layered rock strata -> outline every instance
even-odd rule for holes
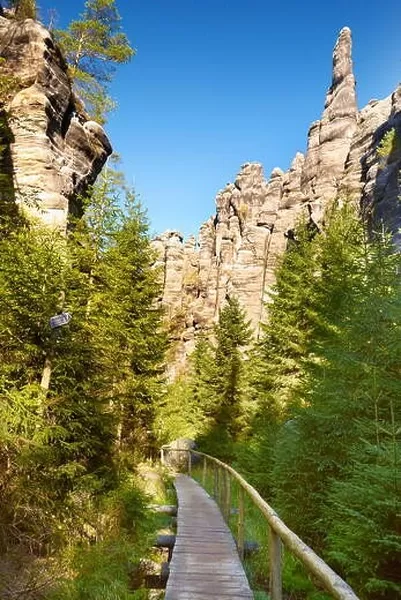
[[[399,207],[401,151],[397,140],[401,138],[401,86],[389,97],[381,101],[372,101],[358,112],[351,52],[351,31],[345,27],[340,34],[334,49],[332,82],[327,94],[322,118],[311,125],[308,135],[306,154],[297,153],[287,173],[275,168],[267,181],[261,165],[248,163],[242,166],[235,182],[226,186],[216,197],[216,214],[201,227],[198,238],[184,241],[178,231],[168,231],[154,241],[164,273],[163,301],[178,345],[173,376],[184,366],[187,355],[192,351],[197,332],[211,330],[228,295],[236,295],[245,309],[256,336],[260,334],[260,323],[266,318],[266,308],[277,262],[285,250],[288,236],[303,210],[316,225],[321,221],[325,206],[339,194],[360,200],[362,207],[372,216],[372,223],[383,219],[397,238],[401,223],[401,211]],[[379,156],[378,149],[386,132],[394,128],[397,134],[387,156]]]
[[[1,77],[12,77],[13,81],[2,100],[8,122],[11,166],[15,201],[24,206],[32,213],[37,214],[46,223],[65,228],[69,211],[77,207],[73,205],[77,198],[96,178],[112,149],[105,133],[101,126],[87,118],[82,106],[74,96],[64,60],[50,33],[40,24],[32,20],[18,21],[0,17],[0,55],[3,60],[1,66]]]

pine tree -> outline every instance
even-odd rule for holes
[[[10,8],[14,10],[15,17],[20,20],[29,19],[36,19],[37,15],[37,11],[36,0],[10,0],[8,4],[9,4]]]
[[[247,418],[244,409],[244,352],[251,339],[251,330],[244,311],[236,298],[227,298],[227,302],[220,312],[219,320],[215,328],[215,344],[212,348],[213,366],[208,358],[208,354],[198,349],[198,359],[195,364],[194,381],[194,394],[198,406],[202,404],[201,409],[208,420],[207,429],[199,439],[201,446],[207,451],[215,455],[229,459],[233,454],[233,443],[237,441],[243,433]]]
[[[197,412],[192,400],[191,389],[189,377],[183,374],[172,382],[167,385],[164,393],[160,396],[155,408],[155,424],[154,426],[156,437],[159,443],[159,447],[176,439],[182,438],[195,439],[199,432],[199,424],[201,423],[203,416],[199,411]]]
[[[150,451],[154,444],[153,429],[154,409],[162,388],[162,378],[166,341],[159,304],[160,289],[157,271],[153,268],[154,254],[151,248],[146,217],[133,193],[127,189],[119,173],[108,166],[94,187],[87,202],[84,217],[74,226],[71,236],[73,251],[82,271],[86,274],[87,296],[85,312],[89,339],[95,354],[92,383],[101,397],[107,398],[115,421],[118,448],[140,453]],[[125,200],[125,210],[120,209]]]
[[[241,401],[243,369],[243,358],[242,351],[250,341],[251,335],[250,324],[246,320],[245,312],[241,307],[236,297],[227,299],[227,303],[220,312],[219,321],[215,328],[215,332],[217,345],[215,354],[216,370],[216,378],[213,384],[214,391],[219,400],[213,415],[216,425],[226,430],[235,439],[241,431]]]
[[[217,375],[216,358],[215,356],[216,352],[215,348],[205,335],[202,335],[197,338],[195,349],[190,358],[190,392],[192,400],[191,405],[202,414],[204,422],[201,430],[205,428],[207,422],[209,425],[218,402],[215,388]]]
[[[348,203],[332,211],[325,234],[320,237],[314,260],[315,277],[309,290],[308,314],[311,330],[300,372],[301,379],[297,389],[300,401],[298,407],[289,414],[293,417],[282,426],[275,452],[275,465],[272,478],[276,489],[275,504],[286,521],[318,550],[323,551],[328,547],[337,567],[352,581],[363,598],[390,598],[397,588],[397,578],[392,563],[399,549],[394,542],[398,534],[397,518],[399,486],[396,455],[399,451],[399,439],[385,440],[385,432],[396,432],[398,427],[393,417],[399,413],[400,382],[399,371],[401,346],[399,342],[401,317],[399,270],[399,258],[387,236],[380,234],[369,238],[355,208]],[[391,474],[391,480],[386,483],[387,496],[384,501],[379,485]]]
[[[94,303],[94,311],[104,319],[103,325],[105,334],[112,344],[103,359],[103,373],[108,374],[115,411],[118,415],[118,442],[127,450],[141,454],[154,450],[153,423],[155,412],[155,407],[161,392],[164,368],[164,353],[166,349],[166,337],[163,327],[161,310],[157,302],[160,295],[160,286],[157,273],[153,267],[155,257],[150,245],[147,220],[139,204],[132,193],[126,195],[126,211],[122,218],[121,226],[113,237],[113,243],[105,253],[101,276],[105,283]],[[118,365],[118,375],[116,375],[116,365]]]
[[[401,558],[400,529],[399,515],[401,506],[400,453],[401,449],[400,426],[401,405],[400,401],[401,383],[399,366],[401,357],[400,331],[401,311],[400,258],[387,236],[380,232],[370,241],[365,241],[361,266],[363,277],[343,335],[342,355],[333,354],[332,344],[329,349],[336,362],[333,376],[341,377],[346,383],[343,397],[337,400],[337,419],[343,417],[344,423],[350,422],[351,426],[345,428],[339,446],[344,446],[343,454],[347,456],[327,492],[325,523],[328,539],[329,555],[352,583],[363,599],[394,598],[401,593],[398,565]],[[326,385],[330,386],[330,377]]]
[[[298,392],[300,384],[303,362],[312,333],[312,325],[309,313],[312,301],[312,293],[313,281],[318,275],[315,265],[315,256],[318,251],[318,239],[311,240],[306,222],[302,221],[298,224],[294,240],[289,241],[287,248],[276,270],[276,282],[270,293],[267,323],[262,325],[262,336],[249,351],[246,398],[251,410],[250,434],[243,443],[237,445],[235,462],[239,470],[247,473],[247,477],[265,497],[271,499],[273,491],[273,479],[274,453],[278,431],[285,420],[290,418],[293,408],[300,403]]]
[[[120,209],[119,177],[110,171],[93,191],[86,215],[76,222],[66,241],[58,232],[32,225],[11,232],[0,240],[0,399],[0,460],[2,468],[0,485],[0,544],[23,543],[39,552],[63,542],[64,535],[83,535],[88,515],[104,493],[118,484],[117,470],[125,473],[124,456],[128,455],[130,464],[135,464],[136,457],[153,449],[153,413],[162,385],[163,362],[165,343],[157,301],[160,292],[144,215],[132,195],[128,195],[126,212]],[[59,311],[60,290],[64,296],[64,310],[72,314],[71,322],[55,334],[50,327],[48,319]],[[52,370],[49,388],[45,394],[40,385],[44,361],[51,352]]]
[[[290,405],[298,403],[297,392],[302,364],[312,332],[312,325],[309,312],[312,303],[313,283],[318,274],[315,264],[315,256],[318,251],[318,239],[310,241],[306,223],[300,221],[296,233],[296,240],[290,243],[276,271],[276,282],[270,293],[270,301],[268,305],[268,322],[262,326],[263,334],[252,355],[252,369],[251,382],[254,396],[258,403],[261,421],[266,422],[266,415],[271,415],[271,422],[288,415]]]
[[[329,492],[326,519],[328,535],[327,544],[327,555],[333,562],[336,568],[345,574],[349,582],[364,600],[390,600],[401,597],[401,585],[399,575],[399,566],[401,559],[400,523],[401,497],[401,453],[400,430],[401,424],[390,404],[387,422],[375,423],[374,419],[365,419],[357,423],[355,434],[363,437],[361,442],[352,448],[350,465],[344,470],[343,478],[332,483]],[[376,442],[371,441],[377,436]]]
[[[85,9],[79,20],[73,21],[65,31],[59,30],[55,34],[60,44],[69,65],[69,71],[75,85],[78,94],[87,105],[88,110],[92,117],[102,123],[107,113],[113,108],[114,104],[108,93],[108,86],[112,79],[116,65],[128,62],[135,53],[126,36],[122,31],[120,24],[121,19],[116,4],[116,0],[86,0]]]
[[[306,261],[298,264],[299,271],[294,273],[283,268],[280,274],[288,286],[285,294],[277,297],[278,322],[288,323],[288,314],[301,314],[303,318],[293,321],[293,331],[281,336],[278,349],[279,362],[295,358],[296,369],[290,378],[279,379],[283,385],[281,395],[285,400],[283,418],[284,422],[277,442],[275,467],[271,477],[276,483],[276,502],[284,517],[300,534],[316,544],[321,542],[319,523],[321,506],[321,497],[327,486],[325,476],[329,477],[333,461],[324,455],[330,447],[339,454],[336,440],[329,446],[321,440],[328,440],[331,431],[336,435],[332,422],[328,420],[319,424],[313,421],[315,407],[310,398],[310,371],[324,369],[320,356],[321,345],[338,338],[337,324],[341,324],[352,300],[363,241],[364,230],[354,206],[346,202],[340,209],[336,203],[327,213],[327,225],[324,235],[316,237],[312,242],[304,239]],[[302,346],[288,352],[288,339],[304,339]],[[309,512],[299,512],[296,507],[308,500]],[[340,377],[336,382],[338,396],[342,394]],[[311,469],[313,461],[320,471],[319,475]],[[273,369],[270,364],[265,367],[268,373]],[[326,378],[322,370],[322,381]],[[339,455],[338,464],[343,460]]]
[[[82,353],[76,357],[78,346],[76,340],[82,330],[79,317],[79,291],[81,276],[69,260],[65,239],[58,232],[32,225],[12,232],[1,241],[0,286],[1,291],[0,342],[1,369],[0,374],[1,418],[2,426],[0,435],[1,459],[4,468],[1,489],[1,503],[6,509],[0,516],[0,527],[4,544],[19,542],[38,550],[54,542],[61,532],[58,528],[61,522],[68,523],[73,505],[71,495],[76,487],[81,487],[85,478],[93,478],[104,484],[111,444],[110,431],[99,401],[83,394],[80,379]],[[56,314],[61,290],[72,290],[66,297],[66,308],[74,314],[73,325],[56,334],[50,329],[49,318]],[[40,384],[45,357],[51,350],[55,367],[50,392],[45,396]]]
[[[69,267],[65,252],[65,243],[59,234],[42,228],[26,226],[11,233],[1,241],[0,288],[0,354],[1,358],[0,377],[4,382],[9,380],[16,384],[39,383],[45,353],[53,343],[48,319],[56,313],[60,294],[64,287],[64,283]]]
[[[212,416],[217,400],[213,392],[213,383],[215,379],[216,369],[214,356],[215,352],[211,342],[202,334],[197,338],[195,348],[188,360],[187,370],[167,386],[166,392],[157,407],[157,430],[160,443],[166,443],[179,438],[197,439],[208,431],[212,424]]]

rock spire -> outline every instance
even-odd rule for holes
[[[309,200],[324,203],[330,200],[337,194],[353,138],[357,128],[358,114],[356,94],[355,78],[353,72],[351,30],[346,27],[341,30],[334,48],[333,57],[332,83],[327,93],[324,110],[321,120],[313,123],[309,129],[306,158],[302,178],[302,191]]]
[[[346,27],[341,30],[334,48],[331,86],[327,92],[322,118],[311,125],[308,135],[306,154],[297,153],[287,173],[276,167],[266,181],[261,164],[244,163],[233,184],[229,184],[216,196],[216,214],[201,227],[198,238],[186,241],[176,232],[167,232],[154,241],[165,275],[163,303],[174,326],[172,330],[177,342],[177,354],[172,376],[185,367],[186,356],[191,352],[198,332],[211,330],[227,295],[236,295],[245,309],[256,337],[261,333],[260,323],[266,320],[270,288],[274,284],[277,261],[286,249],[288,231],[294,228],[298,217],[303,212],[316,223],[320,222],[326,205],[339,194],[358,200],[371,219],[384,221],[393,230],[396,240],[401,226],[400,184],[401,142],[401,86],[385,100],[371,102],[358,112],[351,51],[352,46],[350,29]],[[380,157],[377,151],[384,135],[394,128],[394,142],[387,157]]]

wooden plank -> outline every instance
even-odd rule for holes
[[[238,555],[235,542],[215,502],[195,481],[184,475],[178,475],[175,482],[178,500],[177,536],[170,567],[170,572],[166,589],[165,600],[251,600],[253,595]]]

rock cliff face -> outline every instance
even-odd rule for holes
[[[89,120],[73,94],[65,63],[49,32],[41,25],[33,20],[17,21],[0,17],[0,55],[3,60],[1,67],[1,76],[13,76],[14,84],[2,100],[8,122],[8,135],[11,142],[10,151],[10,168],[13,180],[15,201],[27,207],[31,213],[37,213],[44,222],[65,228],[68,212],[77,208],[72,205],[73,199],[95,180],[111,150],[110,144],[102,128],[96,123]]]
[[[198,238],[185,241],[177,231],[168,231],[154,241],[164,273],[163,303],[172,324],[172,333],[178,344],[173,376],[184,366],[198,332],[211,329],[228,294],[237,296],[251,321],[255,335],[259,336],[260,324],[265,318],[266,307],[277,261],[285,250],[288,236],[301,212],[305,211],[316,225],[320,222],[326,203],[340,194],[360,199],[361,205],[371,216],[372,220],[385,220],[397,238],[401,222],[401,210],[397,200],[400,194],[399,174],[401,162],[400,144],[394,143],[387,157],[380,157],[376,151],[386,132],[394,127],[401,140],[401,86],[389,97],[381,101],[372,101],[359,112],[357,106],[351,51],[351,31],[345,27],[340,34],[334,49],[332,82],[327,94],[322,118],[311,125],[308,135],[306,154],[297,153],[287,173],[275,168],[267,181],[261,165],[248,163],[242,166],[235,182],[226,186],[216,197],[216,214],[201,227]]]

